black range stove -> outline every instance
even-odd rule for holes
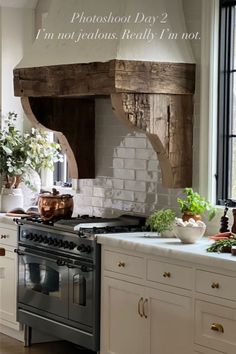
[[[45,222],[37,217],[18,219],[18,246],[17,250],[19,266],[18,283],[18,320],[26,326],[26,346],[31,345],[31,329],[36,328],[44,331],[61,339],[67,340],[94,351],[99,351],[100,295],[100,246],[96,241],[96,234],[107,233],[142,231],[144,227],[145,218],[124,215],[117,218],[99,218],[85,215],[70,219]]]

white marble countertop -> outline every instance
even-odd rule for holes
[[[156,238],[154,233],[148,233],[150,237],[145,237],[143,233],[139,233],[103,234],[97,235],[98,243],[118,249],[143,253],[149,255],[155,255],[199,264],[209,266],[227,269],[232,271],[236,271],[236,257],[226,253],[210,253],[205,250],[215,241],[209,240],[206,236],[194,244],[183,244],[178,238]]]
[[[14,217],[6,216],[6,214],[4,213],[0,213],[0,223],[9,224],[7,225],[15,226],[16,229],[17,227],[17,226],[14,221],[13,222]]]

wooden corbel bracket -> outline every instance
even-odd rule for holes
[[[193,108],[192,95],[177,95],[130,93],[111,94],[112,107],[115,114],[127,125],[131,128],[140,132],[144,132],[151,143],[158,157],[162,174],[162,183],[165,187],[174,188],[179,188],[191,186],[192,182],[192,126]]]

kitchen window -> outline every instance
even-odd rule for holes
[[[228,0],[220,0],[220,31],[219,36],[220,40],[219,53],[219,88],[218,111],[218,152],[217,156],[218,160],[217,171],[217,196],[218,204],[222,204],[224,199],[236,199],[236,41],[236,37],[235,33],[236,29],[236,1]]]
[[[63,162],[58,162],[54,163],[53,180],[53,184],[57,186],[67,187],[71,187],[71,180],[69,177],[69,171],[68,166],[67,155],[62,152],[63,156]],[[58,143],[60,143],[59,142],[55,135],[53,133],[53,140]]]

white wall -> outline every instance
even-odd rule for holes
[[[2,115],[6,116],[9,111],[13,111],[17,113],[21,119],[19,119],[19,128],[22,128],[22,121],[23,113],[19,97],[14,97],[13,82],[13,70],[16,65],[23,56],[25,50],[32,45],[33,39],[34,17],[34,13],[32,9],[8,8],[2,6],[0,14],[1,32],[0,31],[1,41],[1,68],[0,66],[1,74],[1,105]]]

